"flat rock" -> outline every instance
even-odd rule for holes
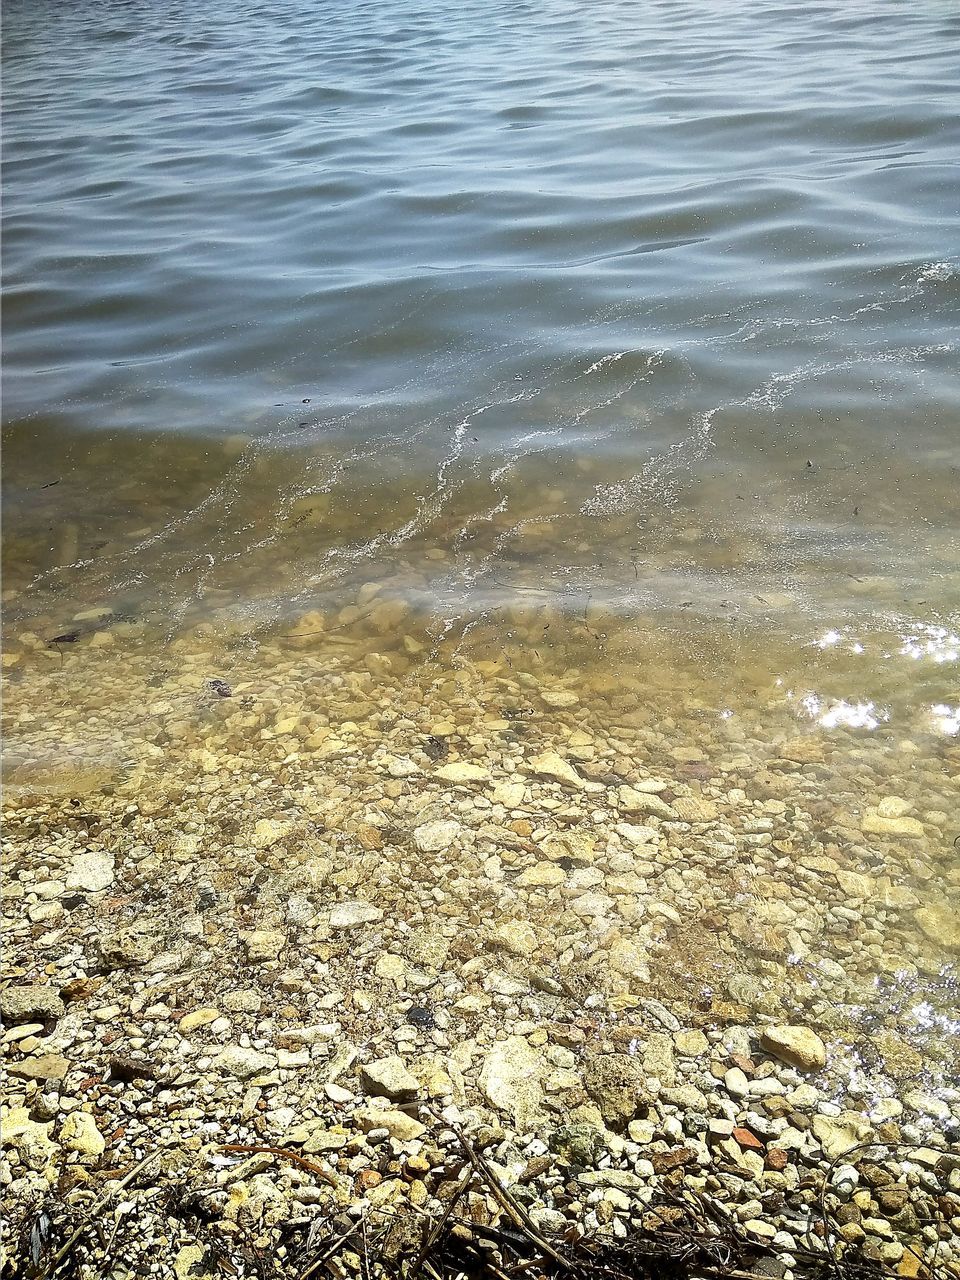
[[[827,1159],[835,1159],[868,1139],[872,1133],[871,1125],[859,1114],[848,1110],[835,1117],[818,1115],[813,1117],[812,1124],[813,1133],[820,1142]]]
[[[672,1035],[656,1032],[649,1035],[644,1051],[643,1060],[643,1070],[648,1077],[657,1077],[663,1086],[673,1087],[676,1077],[676,1068]]]
[[[135,925],[124,929],[103,931],[98,940],[98,945],[101,961],[107,969],[137,968],[149,964],[156,954],[158,949],[156,939],[143,928]]]
[[[604,1120],[616,1127],[622,1127],[633,1118],[642,1104],[649,1104],[652,1100],[647,1084],[643,1066],[639,1059],[627,1054],[595,1054],[588,1059],[583,1072],[583,1082],[585,1091],[599,1109]]]
[[[259,963],[271,961],[277,959],[286,942],[286,936],[281,930],[253,930],[240,932],[240,938],[248,960],[253,963]]]
[[[369,1132],[375,1129],[385,1129],[391,1137],[399,1141],[409,1141],[419,1137],[426,1132],[425,1126],[413,1117],[399,1110],[382,1110],[374,1108],[359,1108],[353,1115],[354,1123],[364,1132]]]
[[[540,842],[540,849],[552,862],[567,858],[575,862],[590,863],[594,860],[596,842],[596,838],[591,832],[577,829],[551,833]]]
[[[924,934],[931,941],[951,951],[960,951],[960,912],[944,903],[932,906],[920,907],[914,913],[913,918]]]
[[[776,1025],[764,1027],[761,1031],[760,1041],[763,1048],[790,1065],[804,1071],[817,1071],[826,1065],[826,1049],[824,1043],[818,1035],[810,1029],[799,1025]]]
[[[52,987],[40,985],[8,986],[0,995],[0,1013],[5,1024],[14,1027],[34,1022],[43,1023],[50,1019],[55,1020],[62,1016],[65,1010],[64,1002]]]
[[[533,757],[527,762],[529,768],[538,777],[558,781],[576,789],[584,789],[586,784],[584,779],[575,771],[573,767],[556,752],[548,751]]]
[[[566,879],[566,872],[559,865],[549,862],[541,862],[524,870],[517,880],[517,884],[522,887],[554,887],[564,883]]]
[[[531,955],[539,945],[535,929],[529,922],[521,920],[508,920],[500,922],[493,931],[490,940],[493,945],[518,956]]]
[[[263,850],[271,848],[292,831],[294,826],[293,822],[271,819],[261,819],[256,822],[247,837],[249,843],[255,848]]]
[[[520,1036],[512,1036],[494,1045],[484,1061],[479,1080],[480,1089],[493,1107],[509,1116],[520,1132],[536,1126],[540,1117],[543,1096],[542,1079],[545,1067],[540,1052]]]
[[[221,1016],[220,1010],[215,1007],[201,1007],[183,1016],[179,1021],[178,1025],[181,1033],[186,1034],[211,1023]]]
[[[637,813],[658,816],[672,819],[676,817],[675,810],[655,793],[643,791],[630,786],[620,786],[616,793],[616,801],[619,808],[629,813]]]
[[[490,771],[486,768],[467,762],[449,763],[438,769],[435,776],[442,780],[455,784],[479,783],[489,781],[491,776]]]
[[[243,1079],[272,1070],[276,1067],[276,1058],[253,1048],[236,1045],[229,1045],[219,1052],[213,1060],[213,1065],[223,1072]]]
[[[105,852],[88,851],[75,856],[67,873],[65,884],[68,891],[101,892],[112,885],[115,875],[115,864],[113,856]]]
[[[377,922],[383,918],[383,911],[369,903],[354,901],[340,903],[333,907],[330,914],[330,927],[338,929],[345,929],[354,928],[365,924]]]
[[[51,1122],[37,1122],[31,1119],[27,1107],[18,1107],[10,1110],[4,1118],[2,1129],[2,1143],[4,1147],[11,1147],[17,1150],[23,1163],[28,1169],[42,1171],[59,1155],[60,1147],[50,1138]]]
[[[868,810],[861,821],[861,827],[864,833],[889,836],[896,836],[913,839],[922,838],[925,834],[923,824],[916,819],[908,816],[892,817],[883,816],[878,810]]]
[[[673,803],[673,809],[677,817],[686,822],[710,822],[716,820],[719,812],[715,804],[700,797],[689,796],[677,798]]]
[[[92,1158],[98,1158],[103,1155],[106,1147],[106,1140],[100,1132],[92,1115],[78,1110],[70,1113],[64,1121],[59,1134],[59,1141],[66,1150],[73,1151]]]
[[[445,850],[451,847],[460,835],[462,828],[459,822],[452,820],[436,820],[418,826],[414,831],[414,841],[417,848],[422,852],[437,852]]]
[[[540,696],[546,705],[559,709],[568,708],[578,705],[580,700],[578,695],[571,690],[560,688],[540,689]]]
[[[385,1097],[393,1101],[404,1101],[415,1097],[420,1087],[420,1082],[407,1068],[401,1058],[396,1055],[391,1055],[363,1065],[360,1070],[360,1079],[364,1092],[369,1095]]]
[[[71,1064],[65,1057],[55,1054],[49,1054],[25,1058],[19,1061],[9,1063],[7,1070],[9,1075],[23,1080],[62,1081],[70,1069]]]

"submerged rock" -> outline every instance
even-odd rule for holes
[[[783,1061],[803,1071],[816,1071],[826,1066],[826,1047],[820,1037],[810,1029],[799,1025],[775,1025],[764,1027],[761,1032],[760,1041],[764,1049],[778,1057]]]
[[[508,1115],[521,1133],[540,1121],[543,1096],[542,1077],[546,1066],[540,1053],[521,1036],[511,1036],[495,1045],[485,1059],[479,1078],[479,1087],[492,1106]]]

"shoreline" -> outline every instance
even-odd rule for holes
[[[6,795],[7,886],[5,1194],[16,1224],[49,1195],[66,1215],[84,1214],[113,1181],[162,1146],[146,1185],[123,1191],[157,1275],[181,1275],[199,1239],[161,1207],[168,1194],[189,1194],[213,1219],[275,1251],[283,1223],[362,1205],[439,1221],[464,1158],[449,1124],[459,1124],[546,1233],[575,1227],[615,1239],[638,1228],[657,1194],[682,1187],[718,1201],[746,1233],[800,1274],[807,1219],[827,1173],[841,1243],[858,1256],[909,1277],[915,1251],[948,1267],[960,1261],[954,959],[960,940],[943,896],[955,888],[947,812],[960,764],[956,743],[919,744],[902,772],[882,740],[845,731],[756,738],[745,723],[679,712],[678,694],[583,675],[565,679],[483,662],[391,672],[388,649],[401,635],[366,645],[361,669],[322,650],[322,639],[262,648],[224,682],[208,652],[181,644],[161,687],[149,694],[147,655],[67,667],[76,696],[46,722],[24,698],[11,714],[19,742],[61,735],[62,761],[17,771]],[[141,722],[122,765],[71,749],[116,734],[137,705]],[[933,1229],[914,1209],[928,1195],[946,1225]],[[224,1149],[264,1145],[290,1156]]]

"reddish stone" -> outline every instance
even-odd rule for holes
[[[741,1148],[757,1151],[763,1151],[764,1145],[749,1129],[741,1127],[737,1127],[732,1130],[732,1136]]]
[[[753,1075],[756,1069],[755,1064],[752,1059],[746,1056],[738,1054],[731,1054],[729,1059],[731,1063],[742,1071],[749,1077]]]
[[[782,1172],[786,1167],[789,1162],[788,1152],[784,1149],[775,1147],[771,1147],[766,1151],[765,1163],[765,1167],[771,1171]]]
[[[657,1174],[662,1174],[696,1161],[697,1155],[695,1151],[689,1148],[682,1147],[663,1152],[656,1152],[651,1157],[651,1161]]]
[[[357,1174],[356,1181],[358,1189],[363,1190],[368,1190],[380,1184],[382,1180],[382,1175],[377,1171],[373,1169],[363,1169]]]

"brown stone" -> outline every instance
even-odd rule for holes
[[[922,1265],[919,1248],[916,1252],[907,1247],[897,1267],[898,1274],[908,1280],[912,1280],[919,1275]]]
[[[763,1151],[764,1145],[762,1141],[748,1129],[743,1127],[735,1127],[732,1131],[732,1136],[741,1148],[757,1151]]]
[[[696,1163],[697,1155],[695,1151],[686,1147],[680,1147],[664,1152],[653,1153],[650,1158],[656,1173],[663,1174],[691,1163]]]
[[[361,824],[358,828],[356,833],[358,841],[363,849],[367,851],[377,851],[383,848],[383,836],[380,829],[370,824]]]
[[[789,1157],[788,1152],[784,1149],[776,1147],[771,1147],[766,1151],[765,1160],[765,1167],[770,1170],[776,1172],[782,1172],[787,1166],[789,1162]]]
[[[26,1058],[18,1062],[12,1063],[7,1068],[9,1075],[15,1078],[27,1080],[47,1080],[62,1081],[70,1068],[70,1063],[66,1058],[55,1054],[49,1054]]]
[[[382,1175],[377,1171],[373,1169],[362,1169],[356,1176],[356,1185],[359,1191],[368,1190],[379,1185],[382,1181]]]

